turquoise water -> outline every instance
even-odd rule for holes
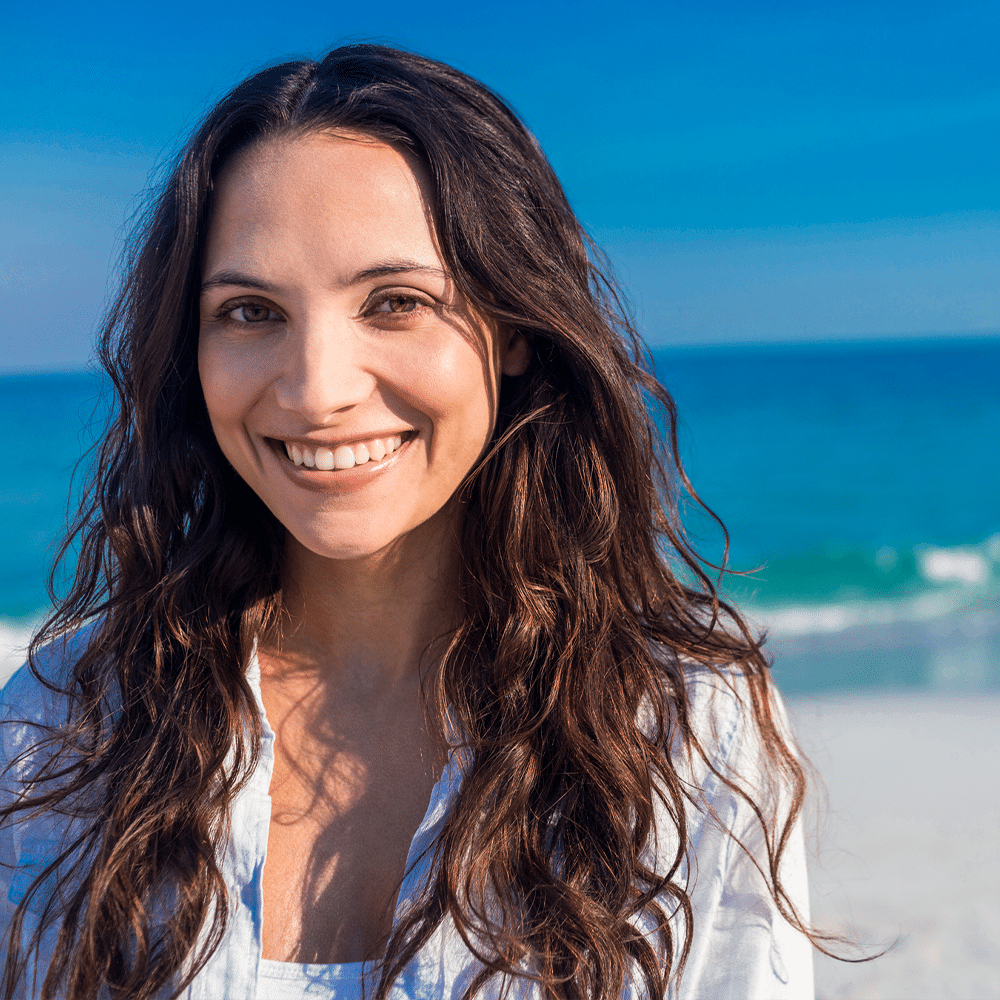
[[[996,444],[1000,437],[1000,341],[983,339],[662,351],[656,354],[658,373],[677,400],[681,417],[681,448],[690,476],[703,499],[722,516],[732,535],[732,565],[738,569],[761,568],[751,576],[728,581],[728,589],[758,623],[769,628],[777,675],[787,690],[894,685],[975,688],[1000,684],[1000,467]],[[718,537],[703,530],[708,551],[720,552]]]
[[[757,573],[727,580],[726,588],[770,634],[777,674],[787,690],[894,685],[992,686],[1000,682],[1000,460],[1000,339],[660,350],[654,353],[658,374],[679,403],[682,454],[693,485],[730,528],[732,566]],[[0,488],[0,639],[21,636],[46,603],[44,582],[55,539],[65,521],[72,471],[97,430],[98,381],[87,373],[0,377],[0,415],[15,432],[0,443],[6,475]],[[720,534],[692,511],[688,526],[704,552],[721,556]]]
[[[994,444],[1000,436],[1000,342],[994,340],[658,352],[656,359],[659,375],[677,399],[682,423],[682,451],[693,482],[705,501],[720,513],[731,531],[733,567],[745,569],[766,563],[752,584],[736,588],[764,605],[854,599],[902,598],[924,592],[935,574],[946,577],[949,558],[937,549],[953,549],[953,572],[976,575],[988,567],[971,568],[975,558],[989,560],[1000,525],[1000,467]]]
[[[13,620],[31,618],[47,606],[45,580],[59,538],[66,524],[74,470],[100,430],[100,380],[85,372],[0,376],[0,422],[13,431],[0,439],[0,457],[5,473],[0,484],[0,616]]]

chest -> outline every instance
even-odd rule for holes
[[[379,951],[391,929],[397,891],[404,874],[411,841],[425,813],[440,766],[417,711],[386,712],[364,720],[349,712],[331,712],[320,717],[266,702],[265,706],[275,734],[268,847],[263,872],[263,957],[277,960],[324,964],[359,961]]]

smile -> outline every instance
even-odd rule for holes
[[[283,442],[287,456],[296,465],[323,471],[346,470],[362,464],[380,462],[401,447],[404,437],[408,440],[410,435],[401,435],[397,434],[338,446],[332,448],[321,446],[310,447],[298,442],[287,441]]]

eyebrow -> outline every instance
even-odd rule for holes
[[[354,273],[345,284],[349,286],[384,277],[407,273],[424,273],[449,279],[450,275],[446,270],[405,259],[393,259],[380,262]],[[235,270],[225,269],[217,272],[203,282],[201,288],[202,293],[216,287],[235,286],[253,288],[267,292],[276,291],[275,286],[252,275]]]
[[[355,273],[347,284],[357,284],[370,280],[405,273],[421,273],[430,274],[447,279],[451,277],[448,272],[442,268],[425,265],[414,261],[403,259],[396,259],[379,262],[370,267]]]

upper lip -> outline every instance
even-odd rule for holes
[[[350,446],[367,442],[376,439],[383,439],[400,435],[404,440],[415,433],[411,427],[405,429],[383,430],[368,432],[354,433],[334,439],[325,438],[321,439],[304,436],[291,436],[269,435],[270,439],[283,444],[296,444],[311,449],[323,447],[333,450],[344,445]]]

